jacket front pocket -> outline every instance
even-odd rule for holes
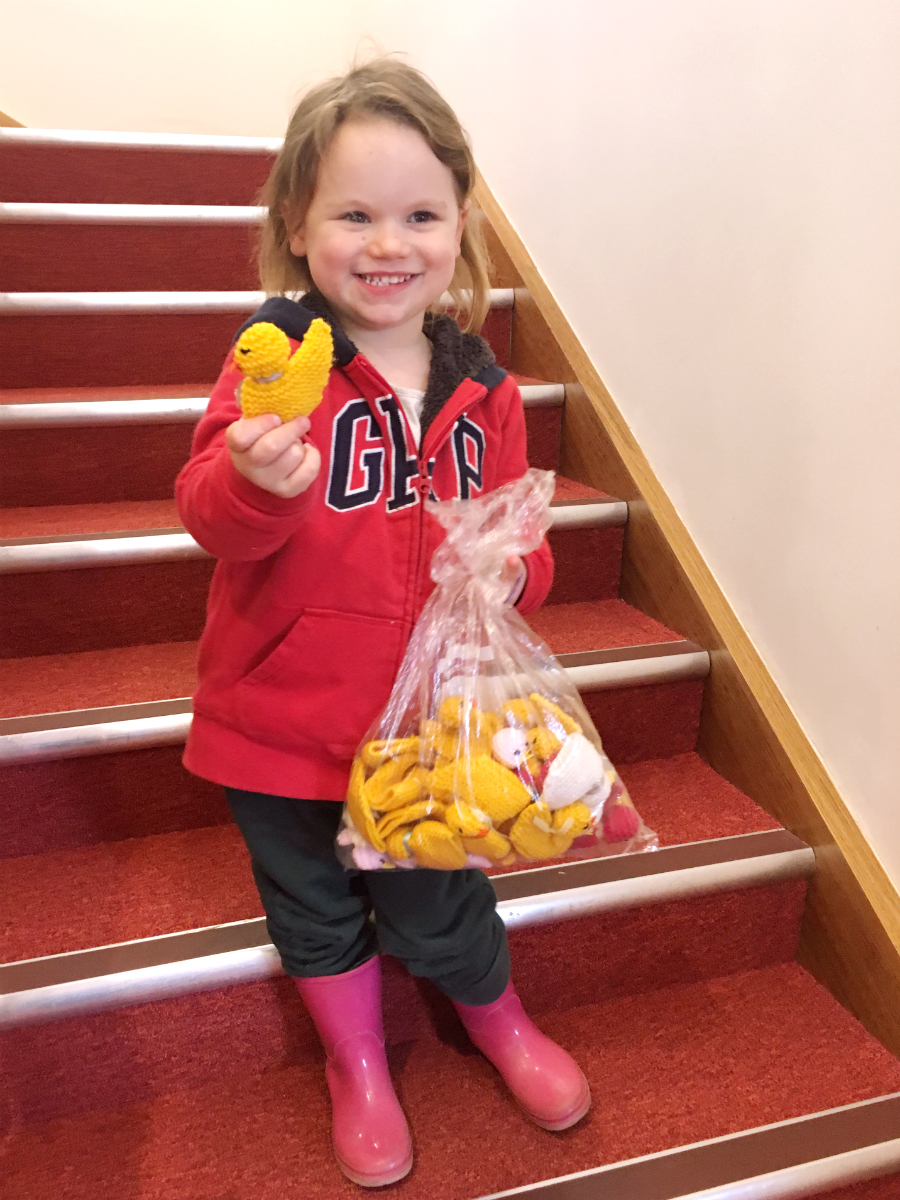
[[[284,750],[318,743],[330,757],[349,762],[362,738],[387,701],[405,645],[405,625],[400,621],[315,609],[305,609],[272,652],[237,684],[237,715],[242,732],[251,738]]]

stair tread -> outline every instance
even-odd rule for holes
[[[0,923],[3,961],[12,961],[120,942],[262,915],[245,850],[235,825],[225,824],[0,860]],[[692,753],[622,768],[623,778],[646,822],[660,833],[661,844],[670,845],[779,828],[778,823]]]
[[[5,717],[156,701],[190,695],[196,686],[196,641],[186,641],[121,647],[101,650],[0,660],[0,717]]]
[[[64,654],[0,659],[0,718],[163,700],[191,695],[196,687],[196,642],[161,643]],[[557,653],[563,653],[682,641],[679,635],[618,599],[550,606],[530,615],[529,622]]]
[[[40,537],[173,528],[182,524],[174,499],[163,500],[143,500],[64,505],[32,506],[0,509],[0,539]],[[607,499],[607,494],[573,480],[557,475],[554,502],[564,502],[583,499]]]
[[[170,385],[149,384],[144,385],[94,386],[23,388],[0,388],[0,404],[48,403],[138,399],[143,398],[176,399],[209,395],[215,383],[211,382]],[[520,386],[546,385],[549,381],[509,372]]]
[[[683,641],[682,636],[622,600],[611,599],[598,601],[584,601],[562,604],[546,605],[528,616],[527,621],[534,631],[545,640],[555,654],[579,653],[597,649],[609,649],[642,644],[653,644]]]
[[[588,1119],[563,1136],[548,1137],[520,1114],[489,1067],[448,1017],[440,1034],[431,1028],[391,1053],[393,1071],[416,1145],[416,1168],[403,1187],[404,1197],[462,1200],[890,1094],[900,1088],[900,1064],[801,968],[791,963],[537,1015],[540,1026],[575,1054],[591,1084],[595,1103]],[[62,1177],[73,1200],[116,1193],[140,1200],[193,1200],[202,1195],[279,1200],[288,1192],[313,1200],[332,1200],[359,1195],[334,1166],[330,1145],[328,1104],[319,1057],[276,1026],[266,1068],[247,1062],[250,1039],[236,1040],[233,1058],[223,1052],[223,1029],[236,998],[223,996],[218,1026],[175,1029],[173,1052],[207,1060],[212,1082],[147,1098],[142,1089],[150,1055],[134,1062],[132,1103],[105,1110],[99,1088],[91,1111],[21,1128],[3,1160],[12,1193],[47,1200],[58,1195]],[[285,991],[280,1014],[287,1031],[305,1021],[298,1000]],[[116,1021],[140,1020],[140,1014],[119,1014]]]

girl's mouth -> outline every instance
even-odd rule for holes
[[[357,278],[370,287],[384,289],[406,284],[416,277],[414,274],[358,274]]]

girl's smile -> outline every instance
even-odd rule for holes
[[[388,118],[352,119],[340,127],[321,163],[314,195],[305,217],[289,239],[291,252],[306,259],[310,274],[349,334],[393,332],[392,338],[421,335],[424,312],[438,301],[453,279],[466,212],[459,204],[452,176],[415,129]]]

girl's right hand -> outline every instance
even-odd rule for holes
[[[239,473],[262,489],[282,498],[291,499],[308,489],[318,475],[321,465],[320,454],[316,447],[300,440],[310,429],[310,418],[303,416],[283,424],[276,414],[265,414],[255,417],[239,419],[226,429],[226,441],[232,461]]]

